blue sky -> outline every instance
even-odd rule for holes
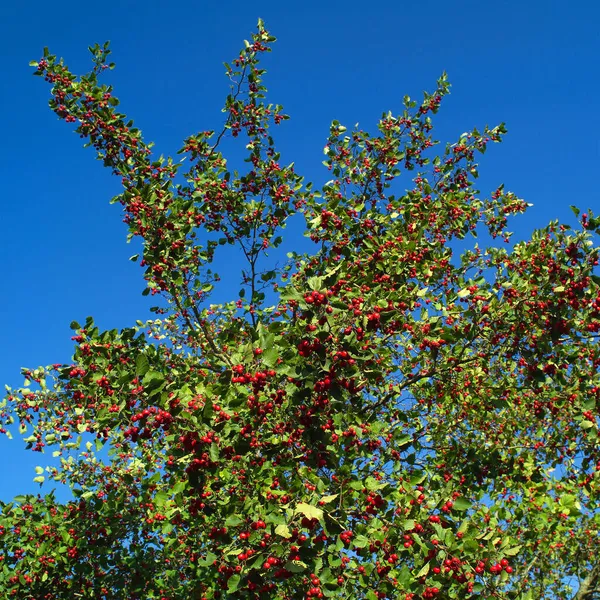
[[[568,205],[600,208],[597,179],[600,150],[597,63],[600,52],[600,5],[593,1],[431,1],[427,3],[338,1],[320,2],[178,2],[171,8],[154,0],[90,3],[65,1],[53,7],[35,0],[28,3],[9,3],[0,9],[0,45],[4,82],[0,100],[4,143],[1,147],[3,212],[0,260],[2,271],[0,318],[0,384],[21,385],[20,367],[69,361],[72,350],[70,322],[93,315],[101,328],[123,327],[149,317],[150,302],[142,297],[141,268],[127,260],[136,250],[125,242],[126,232],[118,207],[107,202],[120,191],[118,183],[80,140],[47,109],[48,84],[30,74],[29,61],[38,59],[46,45],[78,74],[89,70],[88,45],[110,39],[117,68],[108,77],[121,101],[121,107],[156,145],[158,153],[174,154],[187,134],[220,126],[220,108],[229,89],[222,64],[235,56],[261,16],[278,41],[265,63],[271,101],[282,104],[292,119],[276,130],[284,163],[294,161],[307,180],[326,181],[322,151],[331,119],[371,129],[383,111],[400,112],[405,93],[419,99],[423,90],[434,89],[436,79],[446,69],[453,87],[436,120],[437,139],[452,141],[469,128],[506,122],[509,132],[503,145],[493,146],[482,161],[480,189],[490,191],[500,183],[535,205],[512,225],[519,240],[551,220],[573,221]],[[24,452],[22,441],[0,438],[0,499],[6,500],[19,493],[36,491],[33,467],[44,462],[39,455]]]

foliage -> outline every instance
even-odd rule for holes
[[[18,497],[0,507],[0,587],[7,598],[32,599],[348,598],[359,599],[567,598],[577,577],[598,595],[600,457],[598,453],[600,280],[594,273],[600,251],[593,240],[600,223],[591,213],[582,215],[577,230],[554,221],[511,249],[506,219],[528,206],[501,186],[486,200],[473,187],[477,174],[476,155],[503,137],[504,126],[468,133],[436,154],[431,118],[450,89],[444,75],[420,104],[406,97],[401,115],[383,114],[374,135],[333,122],[324,152],[332,179],[315,192],[290,165],[282,166],[269,130],[287,118],[280,106],[266,104],[261,59],[274,40],[259,21],[258,30],[226,71],[232,84],[221,132],[203,131],[184,140],[185,162],[155,157],[137,129],[119,112],[111,87],[97,83],[109,55],[108,45],[92,47],[93,72],[79,78],[47,51],[34,68],[52,87],[51,108],[96,150],[98,156],[122,181],[121,202],[130,234],[142,240],[146,293],[162,299],[154,320],[120,331],[99,331],[90,317],[84,325],[75,324],[73,363],[25,371],[27,386],[8,393],[1,410],[5,433],[16,422],[30,450],[53,450],[58,462],[35,479],[68,483],[75,499],[60,504],[53,495]],[[235,245],[245,261],[239,297],[224,305],[210,304],[220,246]],[[280,245],[287,220],[296,213],[306,218],[306,235],[318,245],[313,255],[294,254],[282,268],[268,268],[267,253]],[[247,148],[247,168],[231,171],[219,147],[230,136]],[[489,247],[467,241],[479,234]],[[401,181],[409,181],[410,189],[397,193]]]

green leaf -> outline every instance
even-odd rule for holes
[[[243,523],[245,521],[236,515],[230,515],[225,521],[225,525],[228,527],[235,527]]]
[[[164,491],[160,491],[155,494],[154,499],[154,503],[157,508],[159,508],[165,505],[165,504],[169,499],[170,495],[168,492]]]
[[[179,481],[173,486],[171,491],[174,495],[178,495],[186,489],[188,485],[187,481]]]
[[[593,396],[589,398],[584,399],[583,398],[582,405],[583,410],[587,411],[591,411],[595,409],[596,405],[596,400]]]
[[[143,354],[139,354],[136,358],[135,362],[136,364],[136,375],[139,377],[143,377],[148,373],[149,369],[149,362],[147,357]]]
[[[231,593],[235,592],[238,588],[239,582],[240,584],[241,576],[238,574],[233,574],[229,579],[227,583],[229,593],[230,592]]]
[[[165,381],[164,375],[162,373],[155,371],[148,371],[143,378],[142,383],[147,391],[157,390]]]
[[[503,553],[507,556],[513,556],[517,554],[519,554],[518,553],[522,547],[522,545],[520,545],[504,550]]]
[[[339,495],[340,494],[333,494],[335,495],[330,495],[322,496],[320,499],[320,501],[326,504],[336,499]]]
[[[308,518],[312,519],[314,518],[319,520],[323,520],[323,510],[320,509],[312,505],[305,503],[299,503],[295,509],[295,514],[302,514]]]
[[[277,363],[279,352],[276,346],[268,347],[261,356],[262,361],[266,366],[270,367],[274,367]]]
[[[203,416],[206,420],[210,420],[214,413],[214,409],[212,401],[208,399],[205,404],[203,411]]]
[[[387,486],[387,483],[378,481],[378,480],[371,476],[370,476],[368,477],[367,477],[364,483],[364,487],[365,487],[369,490],[378,490],[382,489]]]
[[[280,536],[286,538],[286,539],[291,537],[291,534],[289,529],[287,525],[283,524],[279,524],[275,529],[275,533]]]
[[[217,556],[213,553],[209,551],[207,553],[205,558],[198,561],[198,565],[206,567],[207,566],[212,566],[215,561],[216,559],[217,561]]]
[[[220,455],[219,449],[217,444],[213,442],[210,447],[209,452],[210,457],[211,461],[216,462],[218,462]]]
[[[453,509],[459,511],[464,511],[468,510],[471,506],[472,505],[470,501],[463,497],[459,497],[453,501]]]
[[[321,291],[322,287],[322,278],[320,277],[312,276],[314,277],[310,277],[307,281],[308,288],[314,291]]]
[[[293,561],[289,561],[285,564],[285,568],[289,571],[295,573],[299,573],[305,571],[307,568],[307,564],[299,560],[295,560]]]

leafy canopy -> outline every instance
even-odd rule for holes
[[[74,499],[60,504],[53,495],[21,496],[0,505],[0,587],[7,598],[32,599],[350,598],[357,599],[569,598],[590,599],[600,594],[598,413],[600,405],[600,280],[597,276],[599,218],[583,213],[576,230],[555,221],[510,249],[507,220],[528,206],[501,186],[483,200],[474,186],[477,156],[503,137],[504,126],[466,133],[442,150],[432,136],[432,120],[449,88],[445,75],[420,104],[407,97],[401,114],[384,113],[374,134],[332,122],[324,153],[331,179],[317,191],[280,158],[270,131],[287,118],[281,106],[266,103],[261,60],[274,40],[262,23],[226,71],[233,85],[224,105],[225,121],[221,131],[202,131],[184,140],[184,160],[157,158],[138,130],[120,112],[112,88],[99,82],[110,52],[108,45],[92,47],[94,70],[80,78],[46,50],[34,72],[52,85],[50,108],[75,129],[124,186],[118,198],[130,236],[142,239],[145,293],[161,299],[153,320],[119,331],[99,331],[92,319],[75,324],[73,363],[25,371],[26,387],[8,392],[1,413],[5,434],[15,423],[31,451],[52,451],[58,462],[35,478],[69,484]],[[239,297],[226,304],[210,304],[221,246],[236,246],[242,265]],[[280,245],[291,216],[302,215],[316,251],[310,255],[291,253],[287,263],[272,269],[266,256]],[[227,137],[245,147],[246,165],[232,170],[221,150]]]

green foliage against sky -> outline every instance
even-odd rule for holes
[[[52,87],[51,108],[80,134],[124,185],[119,197],[131,237],[141,238],[146,294],[157,297],[156,319],[119,331],[99,331],[92,320],[74,325],[74,362],[24,372],[31,385],[8,393],[1,416],[6,424],[17,423],[31,450],[54,452],[59,463],[37,479],[68,483],[75,499],[60,504],[51,493],[43,497],[22,496],[0,507],[0,586],[8,598],[42,599],[339,598],[376,600],[593,598],[600,593],[598,413],[600,409],[600,280],[597,276],[599,219],[581,213],[577,230],[554,221],[511,249],[508,220],[528,205],[500,185],[486,199],[475,188],[478,155],[504,135],[504,126],[466,133],[443,149],[433,137],[433,119],[450,87],[444,75],[420,103],[406,97],[404,113],[383,115],[374,134],[333,121],[324,153],[331,180],[317,191],[290,165],[282,165],[270,131],[287,117],[280,106],[267,103],[260,60],[274,40],[260,21],[256,33],[226,69],[233,86],[224,106],[225,124],[221,131],[202,131],[186,139],[179,158],[159,158],[122,113],[111,88],[98,80],[108,66],[109,46],[93,46],[94,69],[80,78],[48,52],[33,67]],[[237,266],[219,262],[221,247],[237,247],[242,262],[239,295],[226,305],[210,304],[219,271]],[[306,236],[315,242],[313,254],[292,253],[274,269],[264,260],[284,241],[286,222],[295,214],[305,218]],[[236,172],[220,151],[226,137],[246,150],[246,164]]]

